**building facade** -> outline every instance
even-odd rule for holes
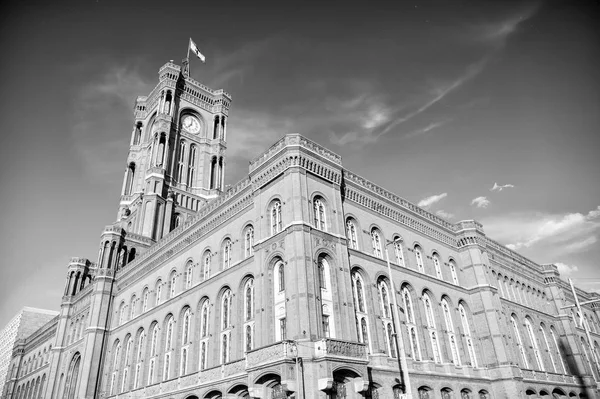
[[[288,134],[250,163],[248,176],[225,191],[224,180],[230,96],[222,90],[212,90],[189,77],[185,63],[183,69],[169,61],[159,70],[159,83],[149,96],[136,98],[133,128],[116,222],[103,229],[97,262],[75,257],[69,262],[59,317],[15,348],[4,394],[5,398],[288,398],[400,398],[407,393],[418,399],[598,398],[600,309],[592,303],[583,306],[584,314],[564,308],[576,300],[554,265],[538,265],[487,237],[481,224],[475,221],[448,222],[344,168],[340,156],[298,134]],[[27,357],[41,346],[52,344],[38,387],[36,374],[20,372]],[[407,361],[398,363],[394,324]],[[600,295],[577,291],[580,301],[596,300]]]
[[[47,310],[28,307],[25,307],[15,315],[7,324],[0,333],[0,393],[3,392],[5,382],[12,359],[13,349],[15,348],[15,344],[20,345],[20,341],[29,337],[47,323],[56,317],[58,313],[54,311]],[[40,349],[37,354],[32,350],[33,356],[25,360],[28,364],[41,362],[42,357],[47,356],[49,348],[43,348],[43,353]]]

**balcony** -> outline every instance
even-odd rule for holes
[[[315,357],[318,358],[325,357],[350,358],[354,360],[362,360],[367,362],[368,360],[366,349],[366,345],[361,343],[328,338],[315,342]]]
[[[259,366],[263,366],[268,364],[272,364],[293,358],[293,354],[291,348],[293,341],[280,341],[280,342],[247,352],[246,361],[246,369],[251,369]]]
[[[578,382],[574,376],[554,373],[548,372],[539,371],[527,369],[521,369],[521,373],[524,380],[542,381],[544,382],[548,381],[555,382],[562,382],[571,384],[575,384]]]

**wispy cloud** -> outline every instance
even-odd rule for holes
[[[472,37],[479,41],[499,47],[503,47],[510,36],[517,32],[519,25],[530,19],[538,12],[542,5],[542,1],[531,1],[504,18],[494,21],[476,25],[471,33]]]
[[[484,196],[474,198],[471,202],[471,205],[475,205],[478,208],[487,208],[490,204],[491,202]]]
[[[572,213],[550,214],[535,212],[522,212],[493,217],[481,220],[484,225],[487,234],[505,244],[510,248],[516,250],[532,249],[540,253],[541,257],[552,262],[551,258],[573,252],[581,252],[589,249],[598,242],[598,235],[600,231],[600,207],[585,213],[576,212]]]
[[[390,132],[399,125],[408,121],[427,110],[445,98],[445,97],[461,87],[467,82],[482,72],[488,60],[487,56],[468,66],[463,74],[449,83],[440,85],[431,90],[432,96],[426,102],[422,104],[416,109],[406,114],[397,117],[390,122],[382,131],[377,134],[378,138]]]
[[[411,138],[428,132],[443,126],[449,122],[450,122],[450,118],[446,120],[441,121],[433,123],[432,123],[422,128],[414,130],[414,131],[408,133],[403,136],[405,138]]]
[[[570,244],[566,245],[565,250],[565,252],[577,252],[582,251],[595,244],[598,240],[596,236],[591,236],[579,241],[577,241]]]
[[[448,219],[453,219],[455,215],[453,214],[440,209],[441,210],[436,211],[436,215],[440,216],[441,217],[450,220]]]
[[[447,197],[448,193],[440,193],[442,194],[438,194],[427,197],[419,201],[418,204],[419,207],[428,207],[435,203],[436,203]]]
[[[496,191],[501,191],[506,188],[514,188],[515,186],[511,184],[501,185],[499,185],[495,182],[493,186],[493,187],[489,190],[493,192]]]
[[[72,138],[72,144],[80,157],[87,173],[108,180],[121,178],[120,174],[124,167],[124,162],[133,124],[131,117],[131,104],[137,96],[149,93],[154,84],[142,76],[136,63],[129,65],[115,65],[110,68],[102,75],[92,79],[79,92],[74,103],[73,116],[75,120],[71,134]]]

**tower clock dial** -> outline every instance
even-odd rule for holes
[[[196,134],[199,133],[200,129],[200,124],[199,119],[192,115],[185,115],[182,120],[182,127],[188,132]]]

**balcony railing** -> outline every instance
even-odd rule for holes
[[[337,339],[327,338],[315,342],[315,357],[333,356],[354,358],[364,360],[368,360],[366,349],[366,345],[361,343],[339,340]]]
[[[246,368],[252,368],[261,365],[278,362],[288,358],[292,358],[293,356],[291,349],[292,341],[280,341],[280,342],[247,352],[246,361]]]
[[[528,369],[521,369],[521,372],[523,379],[539,381],[563,382],[566,383],[575,384],[578,382],[574,376],[549,372],[539,371]]]

